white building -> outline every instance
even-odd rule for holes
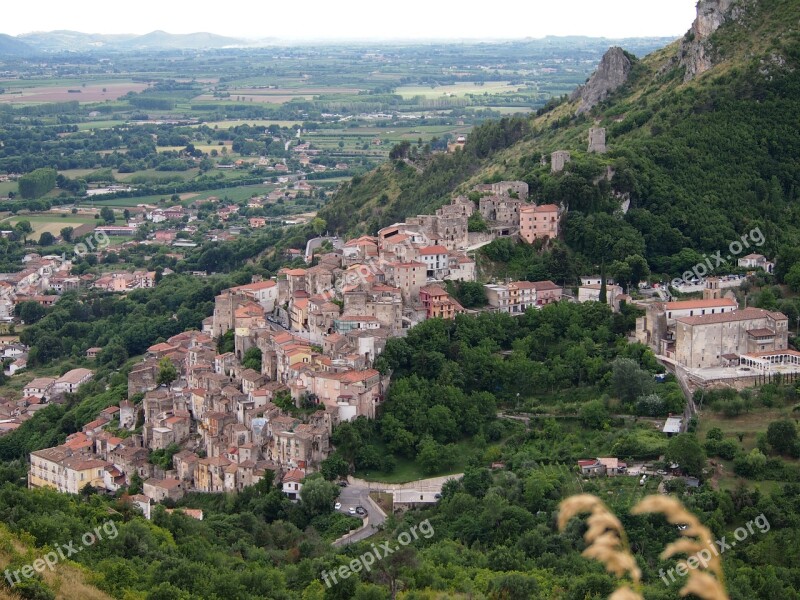
[[[76,392],[80,385],[88,381],[92,378],[93,374],[91,370],[83,368],[80,368],[69,371],[56,380],[53,385],[53,394],[72,393]]]

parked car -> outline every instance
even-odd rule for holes
[[[351,515],[356,515],[356,510],[354,507],[350,507],[348,510],[348,513]]]
[[[342,480],[337,482],[337,485],[341,487],[346,487],[348,486],[348,482],[344,480]]]
[[[663,470],[659,470],[658,469],[657,474],[661,476],[665,476],[667,475],[667,471]]]
[[[336,502],[334,506],[335,510],[340,510],[342,505],[341,504],[340,502]]]
[[[359,515],[363,516],[367,514],[367,512],[365,508],[361,506],[358,506],[355,508],[355,512]]]

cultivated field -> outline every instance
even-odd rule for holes
[[[5,226],[14,226],[21,221],[25,220],[30,222],[34,232],[28,236],[28,239],[38,241],[42,233],[48,232],[56,236],[60,235],[61,229],[70,226],[77,230],[80,226],[85,225],[90,226],[89,230],[93,229],[96,222],[94,218],[90,216],[69,215],[65,214],[63,216],[53,213],[54,214],[25,215],[8,218],[0,222],[0,227]]]
[[[437,87],[417,85],[403,86],[397,88],[396,93],[406,98],[411,98],[417,96],[423,96],[427,98],[436,98],[444,96],[455,97],[463,97],[469,94],[481,95],[486,94],[500,94],[504,93],[515,92],[519,86],[513,86],[506,82],[492,82],[484,84],[477,82],[467,82],[450,85],[436,86]]]
[[[286,94],[285,91],[281,94],[232,94],[230,98],[216,98],[210,94],[205,94],[198,96],[193,99],[194,102],[248,102],[259,103],[284,104],[294,99],[298,99],[309,100],[313,99],[313,95],[303,94]]]
[[[301,121],[254,119],[251,120],[235,120],[213,121],[209,121],[202,124],[213,129],[228,129],[243,125],[248,125],[254,127],[268,127],[271,125],[276,125],[280,127],[295,127],[301,125]],[[199,125],[195,125],[197,128]]]
[[[94,83],[71,86],[67,85],[51,86],[14,87],[7,90],[4,94],[0,95],[0,102],[7,103],[18,103],[31,104],[74,101],[85,102],[101,102],[107,100],[116,100],[131,91],[140,92],[148,87],[145,83],[131,83]]]

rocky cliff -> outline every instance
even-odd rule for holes
[[[746,3],[742,0],[699,0],[697,7],[697,16],[689,32],[682,42],[679,60],[680,65],[686,67],[684,81],[688,82],[707,71],[714,65],[713,52],[708,39],[728,20],[738,18]]]
[[[612,47],[604,55],[597,69],[586,84],[577,88],[570,98],[571,101],[581,99],[576,114],[587,112],[626,82],[633,66],[629,57],[620,47]]]

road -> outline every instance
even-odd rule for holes
[[[354,534],[350,537],[334,545],[340,546],[350,544],[367,538],[374,534],[379,526],[385,521],[385,516],[381,511],[376,509],[369,498],[369,488],[363,486],[356,483],[342,489],[338,500],[341,504],[340,512],[344,514],[349,514],[349,508],[352,507],[362,506],[367,510],[369,518],[369,525],[362,530]]]
[[[330,241],[334,249],[341,249],[345,243],[340,238],[336,237],[324,236],[326,237],[319,237],[311,239],[307,243],[305,253],[305,258],[306,262],[311,262],[314,250],[318,248],[326,241]]]

